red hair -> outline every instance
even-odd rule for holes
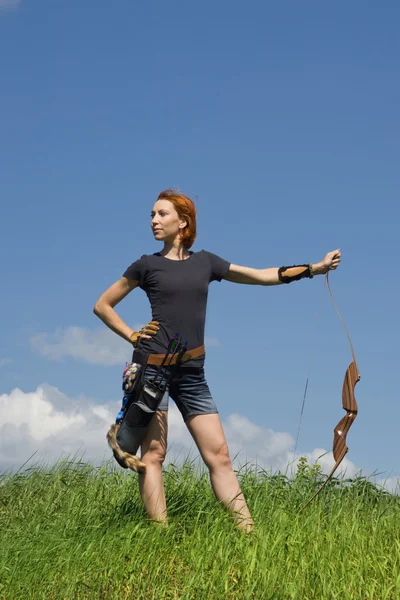
[[[173,204],[178,214],[180,219],[186,220],[187,224],[182,231],[181,236],[181,241],[184,247],[187,249],[191,248],[196,238],[196,218],[197,214],[194,202],[189,197],[178,191],[170,189],[168,189],[161,192],[156,200],[168,200]]]

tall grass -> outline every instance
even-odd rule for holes
[[[0,598],[6,600],[51,599],[185,599],[189,600],[290,599],[390,600],[400,598],[400,513],[399,498],[378,489],[361,476],[351,481],[334,480],[304,511],[300,510],[318,484],[320,473],[302,461],[296,479],[290,480],[282,475],[271,475],[250,467],[239,473],[239,479],[256,524],[255,534],[247,535],[235,528],[232,518],[215,500],[206,472],[196,470],[188,460],[180,468],[170,464],[165,470],[165,483],[170,527],[165,528],[147,520],[138,491],[137,475],[107,466],[96,468],[76,460],[60,462],[50,469],[39,465],[16,474],[3,476],[0,483]]]

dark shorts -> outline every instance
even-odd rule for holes
[[[187,367],[183,367],[179,369],[178,373],[170,382],[159,405],[158,410],[168,411],[169,396],[173,399],[185,421],[191,416],[202,414],[218,414],[218,411],[211,395],[205,376],[204,368]],[[145,368],[144,378],[146,381],[154,377],[157,371],[157,367],[148,364]],[[170,373],[168,366],[165,371],[166,377]]]

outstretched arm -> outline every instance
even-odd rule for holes
[[[229,269],[223,279],[232,282],[242,284],[270,286],[273,285],[278,285],[285,282],[279,277],[279,268],[271,268],[259,269],[231,264]],[[335,270],[339,265],[341,258],[341,254],[340,249],[328,253],[322,261],[314,264],[310,264],[310,268],[311,276],[324,274],[329,270]],[[293,273],[296,274],[297,267],[293,267]],[[302,270],[298,266],[299,272]]]

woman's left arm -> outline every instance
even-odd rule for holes
[[[323,274],[330,270],[335,270],[339,265],[341,258],[341,251],[339,249],[328,253],[321,262],[313,264],[288,267],[259,269],[231,264],[223,279],[232,282],[242,284],[270,286],[288,282],[305,277],[310,277]]]

